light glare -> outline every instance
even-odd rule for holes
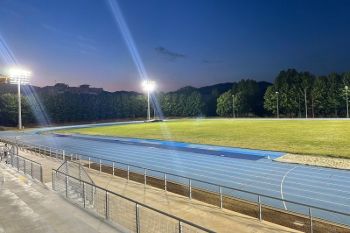
[[[154,90],[156,86],[154,81],[148,80],[144,80],[142,83],[143,88],[145,91],[149,91],[150,92],[154,91]]]
[[[29,82],[29,77],[31,76],[31,72],[27,70],[21,69],[22,68],[14,67],[16,68],[11,68],[8,73],[8,74],[10,78],[10,83],[13,84],[18,84],[16,83],[24,84],[28,84]]]

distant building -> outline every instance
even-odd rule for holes
[[[46,86],[41,88],[34,86],[30,86],[37,92],[41,92],[49,94],[60,94],[65,93],[84,94],[97,95],[103,92],[103,88],[98,88],[90,87],[90,85],[85,84],[78,87],[71,87],[68,85],[64,83],[57,83],[53,86]],[[0,94],[7,93],[15,93],[17,89],[17,86],[9,83],[9,77],[5,75],[0,74]]]
[[[47,92],[52,94],[59,93],[64,93],[66,92],[78,94],[89,94],[96,95],[104,91],[103,88],[90,88],[90,85],[85,84],[78,87],[69,87],[67,84],[63,83],[58,83],[53,86],[47,86],[42,88],[42,89],[43,92]]]
[[[8,83],[9,77],[5,75],[0,74],[0,84],[7,83]]]

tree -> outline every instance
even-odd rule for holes
[[[263,96],[265,92],[268,85],[266,85],[267,83],[260,85],[257,81],[248,79],[246,80],[242,79],[233,87],[232,92],[235,96],[235,106],[240,115],[245,116],[254,115],[254,116],[258,115],[262,115],[263,109]]]
[[[277,91],[275,86],[269,86],[266,91],[264,97],[264,108],[269,111],[273,113],[274,115],[277,114],[277,98],[276,91]]]
[[[196,88],[190,87],[184,87],[175,92],[172,92],[165,94],[160,95],[161,98],[160,103],[162,109],[165,115],[170,116],[180,116],[184,117],[189,116],[198,116],[203,114],[204,104],[201,94],[197,90]]]
[[[335,73],[331,73],[333,74],[328,75],[327,80],[328,80],[327,97],[328,106],[329,110],[332,109],[333,109],[334,113],[334,116],[337,117],[338,115],[338,110],[340,106],[341,100],[341,91],[342,87],[341,82],[341,76]]]
[[[17,125],[18,120],[17,117],[17,112],[18,114],[17,107],[17,99],[16,95],[10,94],[4,94],[0,96],[0,114],[1,124],[10,126],[14,126]]]
[[[318,116],[325,116],[327,113],[327,88],[328,90],[327,83],[327,78],[325,77],[317,77],[315,80],[311,89],[311,95],[312,115],[313,117]]]
[[[277,99],[276,92],[278,92],[279,104],[279,109],[281,113],[290,117],[296,116],[299,110],[299,104],[300,92],[298,87],[299,79],[299,73],[294,69],[289,69],[286,71],[281,71],[275,80],[274,85],[270,88],[268,88],[264,96],[265,101],[264,105],[265,109],[276,113],[272,106],[276,106]]]
[[[228,92],[224,92],[222,95],[221,94],[217,100],[217,108],[216,113],[220,116],[224,117],[228,117],[233,115],[233,103],[232,92],[230,91],[226,91]]]
[[[304,73],[300,73],[300,90],[302,93],[304,97],[305,116],[305,118],[308,118],[308,96],[309,92],[312,87],[314,80],[314,78],[310,73],[306,72],[302,72]]]

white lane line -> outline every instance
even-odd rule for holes
[[[289,173],[298,167],[299,166],[296,166],[292,168],[286,172],[281,181],[280,190],[281,194],[281,198],[284,199],[283,192],[283,184],[285,179]],[[287,209],[285,202],[286,201],[283,201],[283,205],[285,209],[286,211]]]
[[[299,190],[311,193],[323,194],[327,196],[332,196],[339,197],[338,195],[333,195],[328,192],[317,192],[305,189],[295,188],[293,186],[291,187],[295,190]],[[295,182],[291,181],[293,183],[299,185],[310,187],[314,187],[316,188],[321,187],[321,182],[317,182],[320,184],[318,185],[310,185],[302,183]],[[331,188],[326,188],[327,190],[338,191],[345,193],[349,193],[349,192],[337,189]],[[264,183],[269,184],[273,186],[277,186],[279,187],[280,185],[273,184],[268,182],[261,182]],[[238,179],[245,180],[251,180],[253,179],[247,177],[247,178],[240,178]],[[235,176],[231,176],[223,175],[229,178],[236,178],[237,180],[236,174]],[[193,168],[190,170],[194,170],[199,171],[199,169],[195,169]],[[268,180],[274,180],[269,178],[268,178],[264,178]],[[340,196],[340,198],[344,198],[345,197]],[[255,177],[259,177],[257,176],[252,176]],[[303,181],[305,181],[304,178]],[[349,199],[347,198],[345,198],[345,199]],[[250,176],[252,175],[247,175]],[[162,165],[161,163],[160,165]],[[160,168],[162,168],[161,166]],[[238,170],[240,170],[239,168]],[[142,161],[143,163],[143,160]],[[141,161],[140,162],[141,164]],[[293,178],[294,180],[294,177]]]
[[[297,188],[291,187],[295,190],[299,190],[311,193],[322,194],[328,196],[332,196],[344,199],[344,198],[343,196],[333,195],[328,192],[329,193],[325,192],[317,192],[309,190],[308,190]],[[304,186],[313,187],[318,187],[318,184],[317,186],[302,184],[295,182],[292,181],[292,183],[299,184]],[[348,193],[348,192],[341,190],[326,188],[329,190],[338,191]],[[280,186],[278,185],[267,182],[263,182],[261,183],[269,184],[273,186]],[[238,178],[241,180],[251,180],[250,178],[246,179],[248,178],[242,179],[244,178]],[[256,177],[258,176],[254,176],[252,177]],[[345,199],[349,199],[347,198],[345,198]],[[194,169],[197,170],[199,169]],[[269,180],[271,179],[266,179]],[[229,175],[228,177],[230,177]]]
[[[229,178],[237,178],[237,174],[242,174],[246,176],[249,176],[245,179],[248,180],[255,180],[255,178],[263,176],[265,180],[270,180],[274,181],[273,177],[281,177],[279,176],[283,174],[274,174],[258,172],[254,172],[255,175],[251,175],[238,171],[250,171],[246,169],[236,168],[235,169],[237,170],[232,173],[228,174],[221,174],[221,176]],[[305,186],[307,187],[318,188],[322,187],[324,191],[325,189],[329,190],[336,191],[347,193],[349,193],[349,192],[341,189],[331,188],[324,187],[324,184],[331,184],[332,186],[345,187],[349,187],[342,185],[334,184],[334,182],[325,182],[324,180],[318,181],[314,181],[313,183],[317,182],[314,184],[302,183],[305,182],[305,175],[304,178],[300,178],[294,177],[291,179],[299,181],[297,180],[300,180],[304,182],[299,182],[291,181],[293,184]],[[176,165],[182,165],[183,167],[193,171],[202,171],[204,166],[196,166],[198,165],[189,166],[183,165],[183,163],[179,164]],[[136,162],[140,163],[140,166],[145,166],[145,165],[148,161],[146,158],[142,157],[138,157],[134,162],[133,160],[134,164]],[[160,171],[164,167],[164,163],[160,162],[155,162],[158,160],[154,160],[153,165],[154,166],[158,166]],[[216,173],[214,172],[221,170],[211,167],[206,166],[211,170],[210,173]],[[123,157],[124,158],[119,158],[119,161],[122,162],[127,163],[131,163],[131,162],[127,160]],[[281,185],[277,185],[271,184],[279,187]],[[264,175],[266,175],[271,175],[268,177]],[[272,183],[267,182],[265,183],[270,184]],[[254,177],[254,179],[250,178],[249,177]],[[172,162],[176,164],[176,161]],[[191,163],[195,165],[195,162]],[[317,178],[313,177],[311,178],[315,179]]]
[[[311,172],[304,172],[304,168],[301,172],[300,170],[300,175],[305,174],[311,174],[307,176],[313,176],[320,174],[318,171],[317,173]],[[255,169],[261,170],[265,170],[270,172],[272,170],[268,168],[270,167],[272,168],[276,168],[276,166],[267,166],[269,167],[261,168],[257,168]],[[154,156],[154,154],[153,153],[153,157],[157,158],[157,160],[167,160],[164,158],[164,154],[163,156]],[[200,165],[203,163],[199,161],[194,160],[196,159],[191,159],[191,163],[194,163]],[[118,152],[125,152],[130,153],[130,148],[126,149],[118,150]],[[340,176],[336,174],[332,174],[331,173],[332,177],[347,178],[348,178],[348,176],[344,177],[345,176]],[[96,151],[103,152],[108,152],[105,150],[99,150],[101,149],[95,146],[94,149],[99,149]],[[137,151],[134,151],[134,155],[140,155],[140,151],[139,150],[135,150]],[[282,172],[283,169],[272,169],[275,171]],[[245,165],[239,167],[248,167],[252,166],[247,164]],[[75,144],[73,149],[77,149],[77,144],[76,146]],[[186,158],[182,158],[180,159],[189,160]],[[210,161],[211,164],[214,164],[213,161]],[[224,166],[224,164],[220,164],[220,166]],[[332,179],[330,178],[326,178],[326,177],[323,179]],[[83,148],[87,149],[84,147],[79,147],[83,149]],[[145,152],[143,151],[142,151],[141,155]],[[203,162],[207,162],[209,161],[205,161]],[[238,162],[234,163],[237,164],[237,163]]]
[[[323,171],[332,172],[328,169],[310,168],[307,169],[310,170]],[[336,174],[332,174],[332,176],[335,176],[343,178],[347,178],[349,177],[340,176]],[[312,172],[308,171],[310,172],[306,172],[310,174],[314,174],[316,173],[317,174],[318,172],[313,173],[315,172],[310,171]],[[271,167],[275,168],[275,166],[268,166],[268,167],[265,168]],[[84,142],[82,143],[80,139],[80,144],[84,144]],[[301,171],[300,171],[301,174],[305,172]],[[129,151],[130,151],[130,147],[129,149],[126,150]],[[271,163],[267,163],[269,164],[271,165]],[[92,145],[90,144],[89,144],[90,146]],[[337,171],[338,173],[340,172],[338,171]],[[97,147],[92,147],[95,148]],[[260,163],[262,163],[261,161]],[[267,164],[266,162],[265,164]],[[75,145],[76,147],[76,144]]]
[[[307,185],[303,184],[301,185],[312,187],[317,187],[318,185],[317,186],[313,185]],[[342,190],[332,189],[331,190],[344,192],[349,193],[347,192]],[[273,180],[268,178],[267,178],[267,180]],[[296,181],[295,184],[298,184]],[[326,194],[327,196],[330,194]],[[199,169],[194,169],[197,170]],[[322,182],[317,182],[320,183]],[[329,189],[331,188],[326,188]],[[215,168],[215,170],[216,170],[216,169]],[[255,177],[256,177],[256,176],[255,175]],[[293,179],[294,179],[294,178],[293,177]],[[297,180],[298,180],[298,179],[297,178]],[[301,180],[301,179],[300,178],[300,180]],[[267,182],[266,181],[266,183],[267,183]],[[293,183],[294,183],[294,182],[293,181]],[[300,184],[300,183],[299,182],[299,184]],[[338,185],[337,184],[337,186],[338,186]],[[299,188],[299,190],[300,190],[300,189]],[[306,191],[306,190],[305,189],[305,191]]]

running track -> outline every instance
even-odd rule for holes
[[[54,128],[45,128],[38,130],[28,131],[24,133],[8,132],[1,132],[0,136],[11,137],[19,136],[21,141],[63,149],[68,153],[74,153],[93,156],[157,170],[201,180],[226,186],[263,194],[333,210],[350,213],[350,171],[331,169],[300,165],[281,163],[262,157],[250,159],[215,156],[210,154],[187,151],[179,151],[166,148],[149,146],[142,144],[138,145],[134,143],[124,143],[108,140],[95,140],[91,138],[59,137],[49,134],[38,134],[38,131],[46,131]],[[262,197],[262,202],[277,207],[307,214],[307,208]],[[313,210],[313,215],[350,226],[350,217],[327,213],[323,211]],[[224,189],[223,193],[253,201],[257,201],[257,197],[252,195]],[[218,192],[217,187],[210,187],[200,183],[193,182],[192,185]],[[179,182],[188,182],[168,175],[168,180],[173,179]],[[149,175],[159,176],[160,174],[153,173]],[[88,124],[83,127],[90,127]]]

